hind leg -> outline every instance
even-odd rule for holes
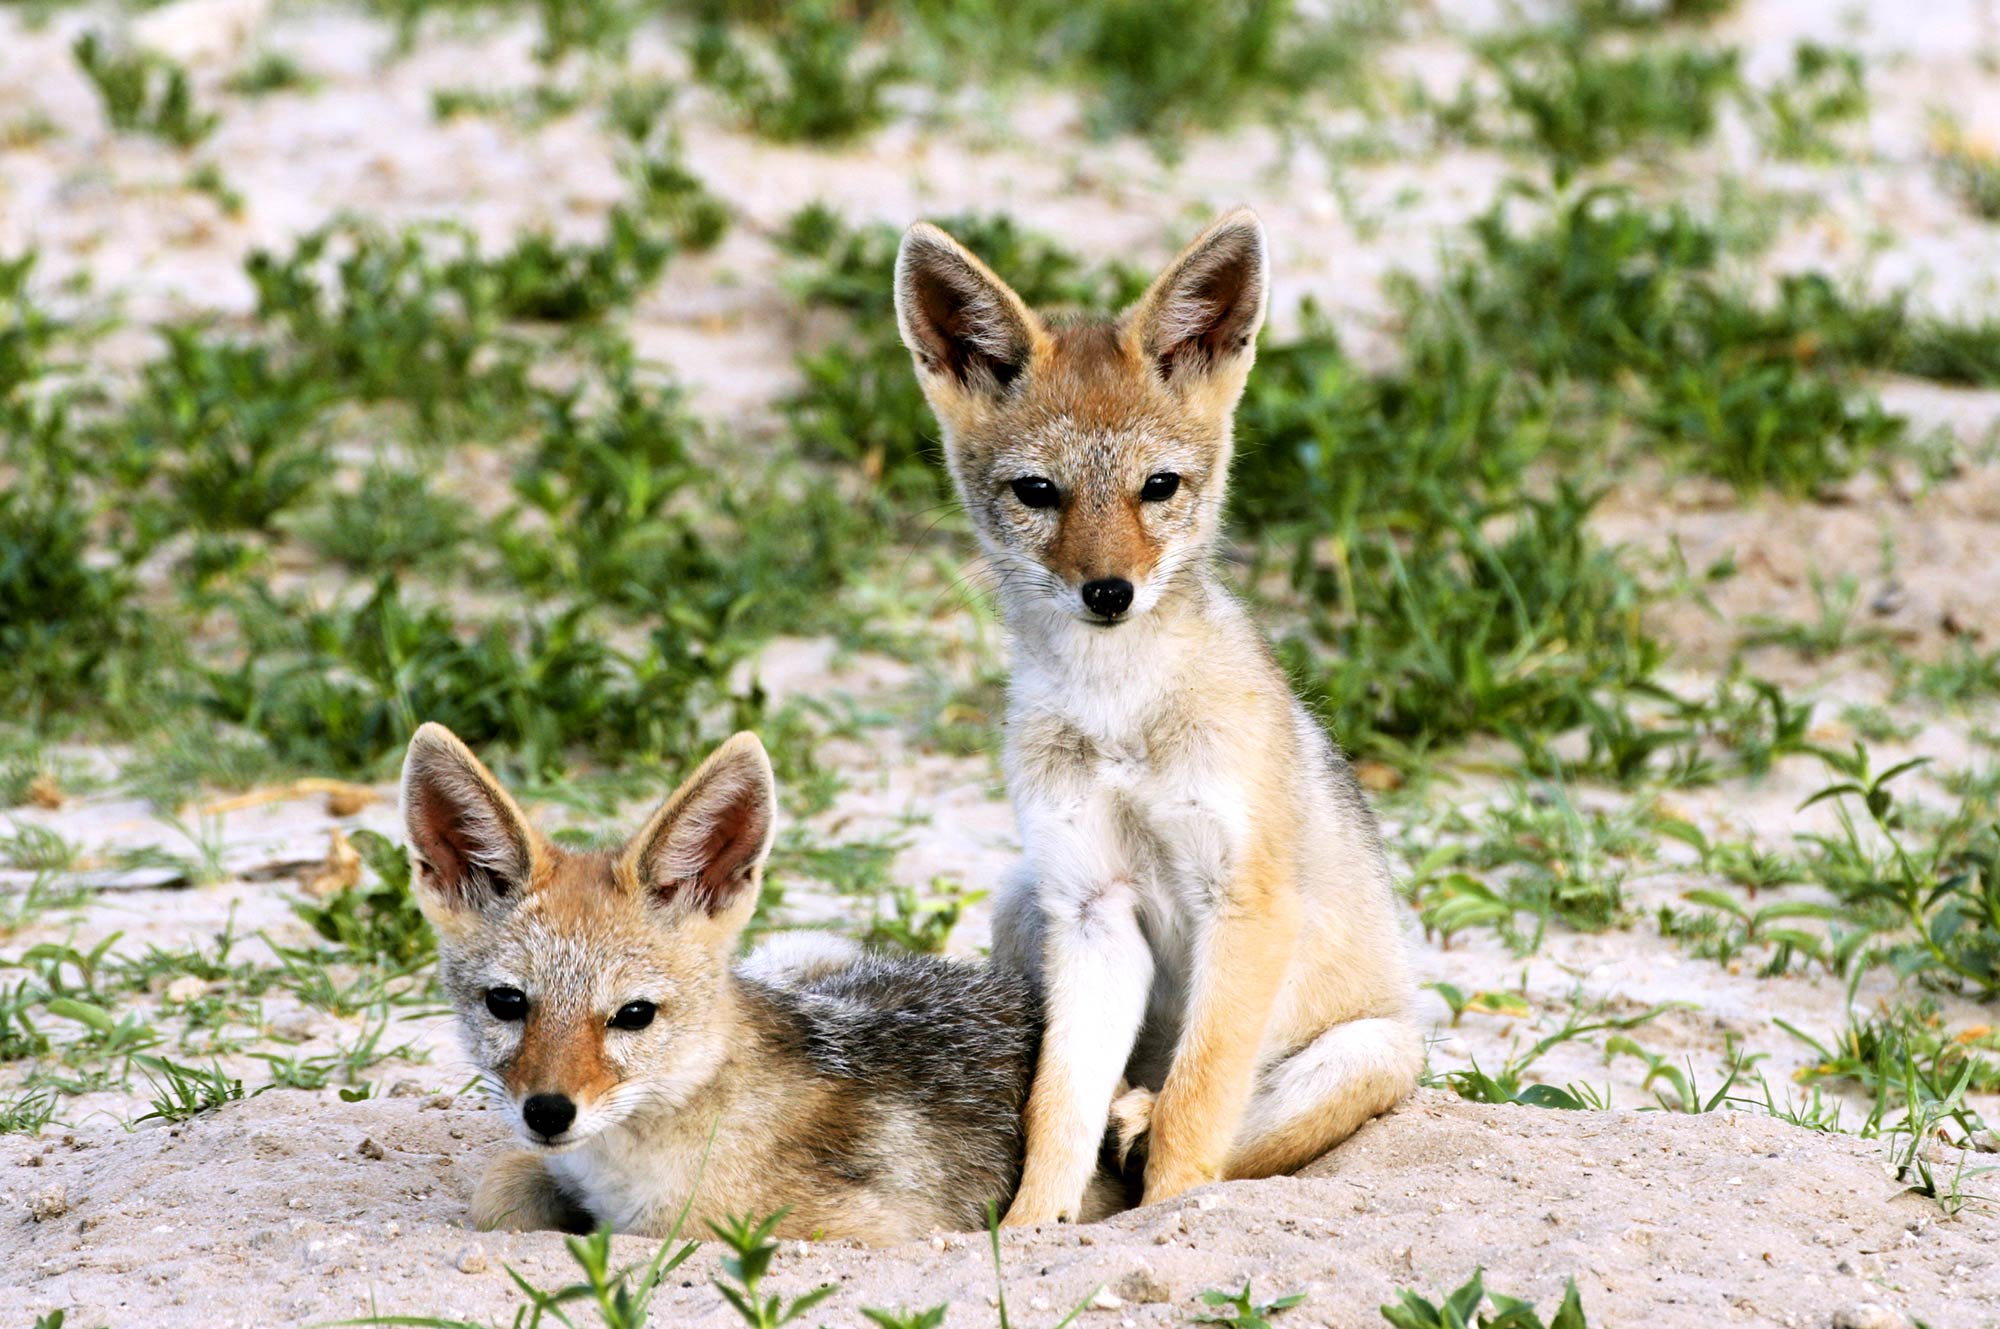
[[[1311,1043],[1261,1073],[1232,1146],[1225,1175],[1233,1179],[1265,1177],[1292,1172],[1346,1139],[1367,1120],[1392,1108],[1413,1090],[1421,1073],[1424,1059],[1423,1036],[1417,1026],[1404,1019],[1370,1018],[1332,1026]]]

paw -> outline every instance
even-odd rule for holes
[[[1221,1168],[1181,1164],[1156,1156],[1149,1161],[1145,1171],[1145,1183],[1141,1204],[1150,1206],[1173,1198],[1189,1190],[1221,1179]]]
[[[590,1232],[594,1225],[591,1215],[563,1192],[538,1156],[524,1151],[510,1151],[495,1158],[483,1175],[470,1204],[472,1226],[483,1231],[501,1230],[522,1231],[555,1229],[570,1232]]]
[[[1142,1086],[1125,1091],[1111,1104],[1105,1144],[1117,1171],[1123,1174],[1131,1172],[1135,1165],[1142,1174],[1148,1149],[1152,1113],[1156,1095],[1151,1089]]]
[[[1099,1154],[1099,1174],[1118,1189],[1125,1209],[1141,1204],[1151,1142],[1151,1124],[1155,1093],[1144,1086],[1124,1091],[1112,1104]]]
[[[1077,1205],[1066,1206],[1048,1196],[1033,1194],[1025,1190],[1016,1196],[1000,1225],[1004,1227],[1024,1227],[1072,1221]]]

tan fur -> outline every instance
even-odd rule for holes
[[[560,1228],[565,1216],[565,1205],[541,1158],[523,1151],[509,1150],[494,1157],[477,1185],[470,1207],[471,1224],[478,1230],[536,1231]]]
[[[994,956],[1042,976],[1049,1023],[1026,1117],[1030,1150],[1010,1224],[1074,1216],[1089,1171],[1093,1132],[1123,1078],[1155,1098],[1118,1100],[1151,1119],[1145,1198],[1158,1201],[1209,1179],[1283,1171],[1328,1148],[1411,1088],[1423,1059],[1399,921],[1374,823],[1345,763],[1299,704],[1256,628],[1213,571],[1232,445],[1231,417],[1251,367],[1268,284],[1261,227],[1241,210],[1214,223],[1116,321],[1045,321],[934,227],[913,227],[898,261],[898,320],[944,434],[952,478],[994,567],[1015,650],[1006,757],[1026,858],[998,905]],[[1078,601],[1081,583],[1106,576],[1133,584],[1131,612],[1109,624]],[[1062,496],[1057,508],[1028,509],[1011,487],[1027,475],[1052,481]],[[1161,471],[1180,477],[1173,498],[1141,503],[1140,487]],[[979,345],[954,345],[964,306],[978,311]]]

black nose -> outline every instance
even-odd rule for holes
[[[1121,578],[1104,578],[1085,583],[1081,588],[1081,595],[1086,608],[1093,614],[1106,618],[1113,618],[1125,612],[1131,605],[1134,588],[1130,582]]]
[[[576,1117],[576,1106],[566,1095],[544,1093],[532,1095],[522,1105],[523,1118],[529,1129],[551,1140],[566,1130]]]

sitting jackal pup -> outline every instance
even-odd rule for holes
[[[1256,627],[1213,570],[1237,405],[1268,299],[1264,235],[1254,214],[1237,210],[1213,224],[1115,321],[1041,317],[942,230],[919,223],[904,235],[895,276],[899,326],[942,430],[949,470],[993,567],[1014,653],[1005,757],[1025,858],[996,907],[994,958],[1038,975],[1045,992],[1046,1033],[1026,1115],[1028,1154],[1010,1225],[1077,1217],[1120,1078],[1134,1087],[1115,1113],[1131,1136],[1151,1111],[1143,1195],[1151,1203],[1214,1180],[1292,1171],[1399,1101],[1419,1076],[1423,1039],[1407,1013],[1412,991],[1389,878],[1372,815],[1345,760],[1298,701]]]
[[[1021,1115],[1039,1036],[1039,1003],[1024,979],[922,957],[871,955],[832,939],[789,938],[732,967],[737,942],[754,909],[775,815],[771,768],[759,740],[740,732],[711,755],[623,849],[571,853],[538,835],[483,765],[444,727],[426,723],[411,741],[401,788],[417,899],[437,932],[440,974],[483,1082],[508,1108],[528,1149],[498,1157],[478,1187],[471,1214],[479,1227],[588,1229],[601,1222],[630,1233],[665,1236],[685,1206],[696,1233],[708,1219],[791,1208],[778,1232],[884,1242],[985,1225],[986,1204],[1006,1205],[1022,1166]]]

